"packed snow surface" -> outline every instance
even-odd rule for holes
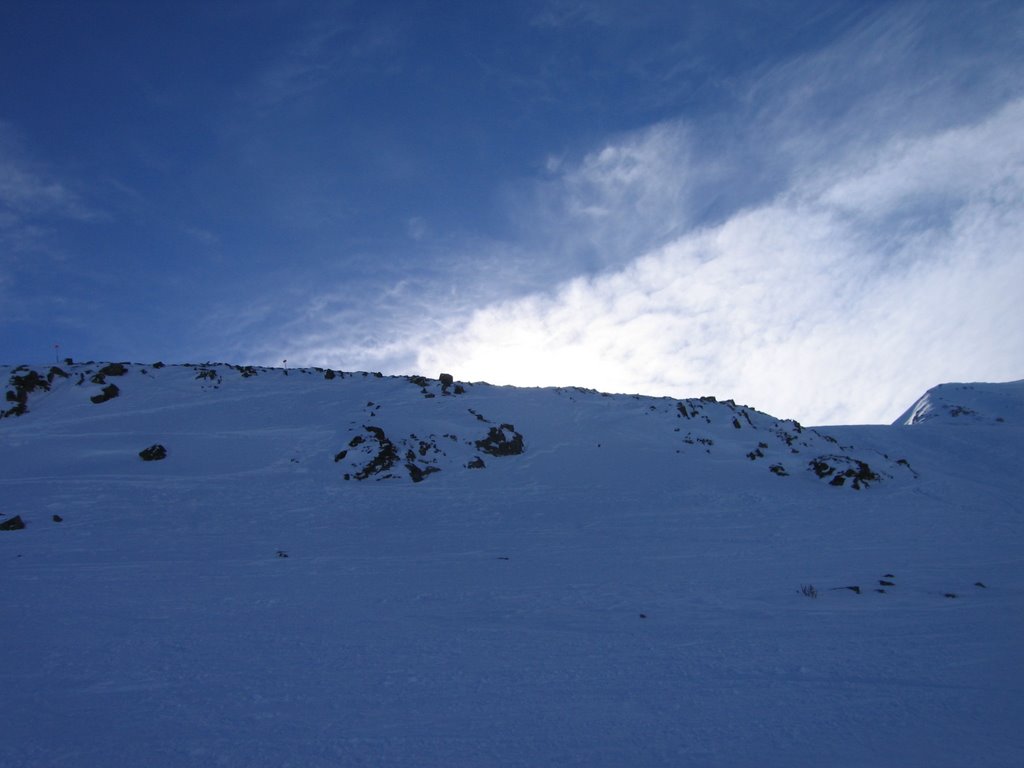
[[[0,406],[0,713],[2,766],[1024,766],[1024,519],[1020,497],[1024,384],[945,384],[930,391],[892,426],[807,428],[728,401],[659,399],[571,389],[518,389],[418,377],[212,365],[92,364],[0,368],[7,394]]]

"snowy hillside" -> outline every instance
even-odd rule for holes
[[[0,672],[0,703],[6,724],[0,766],[690,765],[1024,765],[1024,649],[1024,528],[1018,490],[1024,417],[1024,383],[944,385],[929,391],[892,426],[808,428],[726,400],[647,398],[574,389],[519,389],[412,376],[229,365],[91,364],[0,368],[7,395],[0,411],[0,624],[7,661]]]
[[[916,403],[895,421],[895,425],[913,425],[937,419],[944,423],[999,424],[1007,422],[1018,424],[1024,422],[1024,381],[999,384],[976,383],[966,384],[947,384],[936,386],[923,395]]]

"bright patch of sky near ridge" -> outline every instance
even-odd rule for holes
[[[895,3],[867,11],[859,4],[790,3],[760,14],[749,9],[555,2],[499,11],[393,2],[286,12],[268,3],[130,14],[112,3],[42,14],[30,4],[15,5],[2,54],[10,72],[0,119],[0,299],[6,307],[1,353],[12,361],[44,359],[55,343],[78,358],[215,359],[423,372],[520,385],[561,384],[679,396],[713,393],[808,423],[890,421],[918,394],[939,381],[1020,379],[1024,361],[1024,331],[1014,304],[1024,268],[1019,248],[1022,221],[1021,12],[1013,3]]]

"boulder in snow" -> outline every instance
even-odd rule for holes
[[[20,530],[25,528],[26,526],[19,514],[14,517],[0,522],[0,531]]]
[[[147,448],[146,448],[139,452],[140,458],[144,461],[154,461],[166,459],[167,453],[166,448],[160,444],[155,444]]]

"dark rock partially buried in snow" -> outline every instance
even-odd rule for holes
[[[7,531],[24,529],[26,526],[19,514],[14,517],[0,522],[0,531]]]
[[[127,367],[122,363],[114,362],[108,364],[101,369],[100,369],[99,373],[105,376],[124,376],[128,371]]]
[[[525,449],[523,435],[517,431],[512,424],[504,423],[497,427],[491,427],[486,437],[475,442],[476,447],[480,450],[493,456],[505,456],[522,454]]]
[[[42,377],[37,371],[29,370],[25,373],[20,375],[16,373],[10,377],[9,385],[14,389],[6,391],[6,400],[15,404],[11,408],[0,412],[0,418],[7,416],[20,416],[27,412],[28,395],[38,390],[49,391],[51,379]]]
[[[354,474],[357,480],[364,480],[372,476],[383,473],[390,469],[398,462],[399,458],[396,448],[380,427],[367,425],[363,428],[373,436],[379,447],[378,451],[364,467]],[[350,448],[365,442],[359,435],[350,442]],[[357,442],[356,438],[360,438]]]
[[[167,455],[167,450],[162,444],[155,444],[143,450],[138,454],[143,461],[156,461],[165,459]]]
[[[416,483],[420,482],[428,475],[440,471],[439,467],[433,466],[420,467],[413,463],[407,463],[405,466],[413,482]]]
[[[100,404],[117,397],[120,393],[119,388],[113,384],[109,384],[103,388],[100,394],[92,396],[90,399],[93,404]]]
[[[125,365],[118,363],[110,363],[99,370],[96,374],[91,377],[90,382],[97,384],[104,384],[107,376],[124,376],[128,371]]]
[[[808,467],[820,479],[831,478],[829,484],[833,486],[843,486],[847,479],[851,480],[851,487],[858,490],[880,480],[880,475],[872,470],[867,463],[848,456],[826,455],[813,459],[808,463]]]

